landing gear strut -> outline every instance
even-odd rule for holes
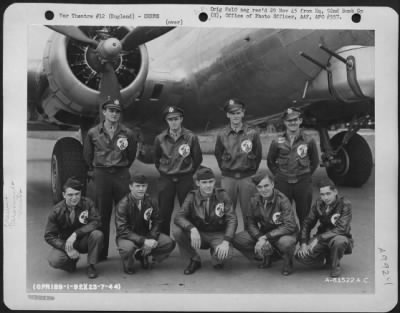
[[[348,131],[344,131],[336,134],[330,141],[326,127],[319,129],[323,164],[326,168],[328,176],[338,185],[357,187],[362,186],[369,178],[372,170],[373,160],[371,150],[365,139],[356,133],[359,129],[359,125],[361,125],[364,119],[365,119],[369,116],[353,120]]]

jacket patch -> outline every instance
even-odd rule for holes
[[[218,217],[222,217],[223,216],[225,212],[224,211],[224,203],[218,203],[215,208],[215,213]]]
[[[282,224],[281,216],[281,212],[275,212],[273,215],[272,219],[274,224],[275,224],[277,225]]]
[[[122,137],[117,140],[117,144],[118,148],[122,151],[125,150],[128,146],[128,141],[126,137]]]
[[[252,149],[252,143],[249,139],[245,139],[247,140],[242,141],[241,146],[241,150],[246,153],[249,153]]]
[[[330,221],[331,221],[331,223],[335,226],[338,219],[339,219],[340,215],[339,213],[335,213],[337,214],[333,214]]]
[[[308,148],[306,144],[302,144],[297,147],[297,154],[302,158],[304,158],[307,154]]]
[[[278,144],[282,144],[285,143],[285,138],[283,137],[278,137],[278,141],[277,139]]]
[[[144,219],[147,221],[149,221],[151,217],[153,210],[153,208],[151,207],[147,209],[144,213]]]
[[[79,222],[82,224],[87,224],[88,222],[88,210],[84,210],[79,216]]]
[[[188,144],[182,144],[178,149],[178,151],[181,156],[185,158],[186,157],[190,154],[190,148]]]

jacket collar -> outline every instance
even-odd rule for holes
[[[233,132],[234,133],[236,133],[231,126],[231,124],[229,124],[225,127],[224,131],[226,135],[227,135]],[[238,133],[244,132],[242,133],[247,133],[248,129],[249,129],[249,125],[247,123],[243,122],[242,127],[239,131]]]
[[[182,127],[181,128],[181,132],[178,138],[178,139],[183,136],[186,137],[186,136],[189,132],[186,128]],[[167,137],[172,138],[170,134],[169,128],[166,129],[161,133],[162,137]]]
[[[293,142],[293,143],[301,139],[304,141],[305,141],[305,135],[303,130],[301,128],[299,133],[295,138]],[[285,130],[284,136],[289,143],[290,141],[290,139],[288,134]]]

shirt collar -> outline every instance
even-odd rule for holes
[[[105,132],[104,120],[103,122],[99,124],[99,132]],[[121,130],[122,130],[121,124],[118,121],[117,126],[115,130],[115,134],[119,132]]]
[[[231,124],[228,125],[225,130],[226,134],[235,133],[246,132],[249,126],[245,123],[243,122],[241,127],[238,132],[237,132],[232,128]]]

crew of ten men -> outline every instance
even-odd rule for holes
[[[73,272],[81,253],[88,253],[87,274],[89,278],[97,278],[96,263],[107,258],[108,254],[111,212],[115,203],[116,241],[124,272],[128,274],[134,274],[134,259],[139,260],[143,268],[148,268],[165,259],[175,247],[175,242],[170,236],[170,223],[176,194],[180,205],[174,220],[176,228],[173,234],[182,256],[189,262],[183,273],[189,275],[202,267],[198,249],[210,249],[212,263],[215,269],[222,269],[226,260],[231,258],[234,247],[252,261],[258,261],[260,269],[269,267],[273,259],[283,258],[282,275],[290,275],[293,270],[293,257],[303,264],[330,266],[331,276],[336,277],[341,275],[340,258],[352,252],[353,240],[350,232],[351,206],[349,201],[339,196],[336,186],[327,177],[319,183],[320,196],[311,207],[312,195],[311,177],[318,164],[318,154],[315,141],[306,136],[300,128],[302,122],[300,110],[291,107],[282,114],[287,132],[272,143],[267,158],[267,164],[272,173],[256,173],[260,165],[262,148],[258,130],[244,123],[245,108],[243,103],[236,99],[229,99],[223,107],[230,122],[217,136],[215,155],[222,174],[221,181],[222,188],[217,188],[215,176],[211,169],[201,166],[202,154],[197,136],[182,126],[184,111],[178,107],[166,107],[163,116],[169,127],[156,137],[154,159],[156,167],[160,174],[159,183],[158,204],[146,193],[148,186],[147,178],[139,172],[130,177],[129,168],[135,159],[137,142],[132,131],[120,124],[121,106],[117,100],[107,99],[102,106],[105,121],[90,129],[84,144],[84,157],[93,176],[96,189],[95,204],[89,199],[81,196],[82,184],[75,178],[68,179],[63,187],[63,200],[55,206],[49,215],[44,238],[53,248],[48,258],[50,266]],[[243,218],[244,231],[236,233],[238,222],[235,209],[238,198]],[[316,236],[310,239],[310,233],[318,221],[319,225]],[[296,215],[292,207],[291,200],[296,204]],[[296,253],[296,242],[300,240],[300,246]],[[295,214],[300,222],[298,227]]]

